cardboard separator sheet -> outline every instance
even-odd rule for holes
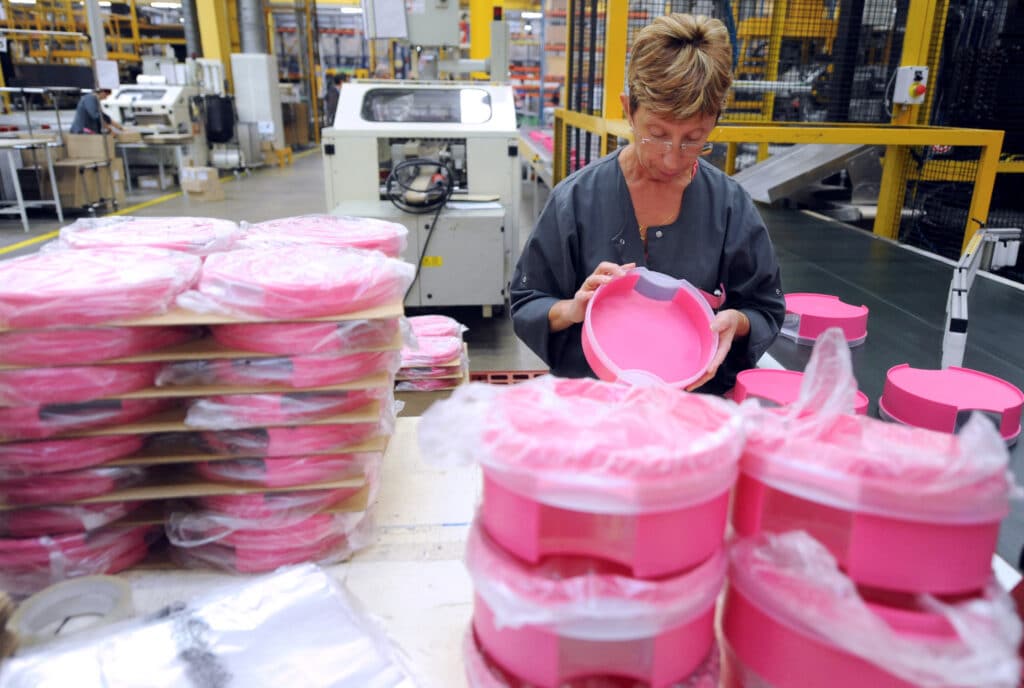
[[[103,466],[157,466],[169,464],[185,464],[253,458],[261,458],[252,455],[205,452],[198,448],[183,443],[176,448],[172,442],[169,446],[165,444],[157,448],[146,448],[134,455],[106,463]],[[381,435],[359,443],[331,448],[323,452],[305,452],[303,456],[323,456],[328,459],[331,455],[370,452],[383,452],[387,449],[389,437]]]

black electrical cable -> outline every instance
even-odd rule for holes
[[[451,169],[444,162],[422,158],[415,158],[398,163],[392,170],[385,183],[385,194],[392,204],[404,212],[417,215],[423,215],[433,212],[433,218],[416,262],[414,278],[406,292],[406,298],[419,276],[430,241],[436,229],[441,212],[454,192],[455,186]],[[422,175],[424,168],[437,170],[432,177],[427,189],[415,187],[411,183]],[[404,198],[407,191],[425,195],[422,203],[414,203]]]

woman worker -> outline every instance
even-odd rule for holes
[[[710,327],[719,334],[719,347],[706,373],[690,389],[719,394],[733,387],[737,372],[753,366],[777,336],[785,311],[778,266],[766,227],[748,195],[735,181],[699,157],[710,149],[708,138],[721,114],[731,79],[731,51],[726,28],[719,20],[684,14],[661,16],[639,33],[631,50],[627,79],[628,95],[620,96],[634,135],[634,142],[572,174],[555,187],[520,258],[511,284],[511,310],[516,334],[561,377],[593,376],[582,350],[581,332],[587,304],[596,289],[638,265],[682,279],[711,294],[722,286],[724,299]]]

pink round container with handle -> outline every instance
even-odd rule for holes
[[[754,538],[736,543],[730,553],[729,580],[721,612],[722,688],[916,688],[924,685],[939,688],[1016,688],[1021,666],[1016,651],[1022,629],[1009,597],[993,583],[982,596],[952,605],[914,602],[898,607],[864,600],[851,581],[841,574],[827,551],[804,532],[792,532],[781,535]]]
[[[785,295],[786,305],[786,315],[780,334],[800,344],[812,345],[820,335],[830,328],[838,328],[842,330],[849,346],[858,346],[866,340],[869,309],[865,306],[853,306],[842,301],[838,296],[814,293],[793,293]]]
[[[483,467],[484,487],[480,518],[489,533],[503,548],[530,563],[549,555],[577,555],[607,559],[628,568],[637,578],[653,578],[676,573],[701,563],[722,545],[730,491],[737,473],[737,462],[744,435],[734,406],[710,396],[687,394],[670,387],[631,387],[586,379],[568,380],[544,377],[510,387],[495,400],[484,426],[478,458]]]
[[[778,406],[786,406],[798,400],[804,373],[799,371],[762,368],[755,368],[742,371],[737,375],[735,387],[726,396],[739,403],[748,398],[756,398]],[[867,415],[869,400],[865,394],[857,390],[854,412],[861,415]]]
[[[638,268],[598,289],[588,304],[582,332],[582,342],[585,358],[600,379],[644,385],[665,384],[682,388],[699,379],[706,371],[717,350],[718,336],[710,328],[714,314],[702,294],[688,282],[642,268]]]
[[[689,677],[706,658],[714,642],[714,612],[716,599],[725,578],[726,559],[721,549],[700,566],[680,575],[655,581],[640,581],[620,575],[621,569],[605,563],[577,558],[552,559],[537,567],[521,562],[502,550],[478,525],[470,533],[466,561],[475,589],[473,627],[482,649],[498,666],[524,682],[542,688],[556,688],[570,681],[596,676],[631,678],[658,688],[665,688]]]

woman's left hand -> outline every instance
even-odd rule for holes
[[[750,321],[744,313],[735,309],[726,309],[717,313],[710,326],[711,330],[718,333],[719,340],[716,353],[704,375],[698,380],[686,388],[687,391],[692,391],[700,387],[713,378],[728,353],[735,338],[748,335],[750,330]]]

